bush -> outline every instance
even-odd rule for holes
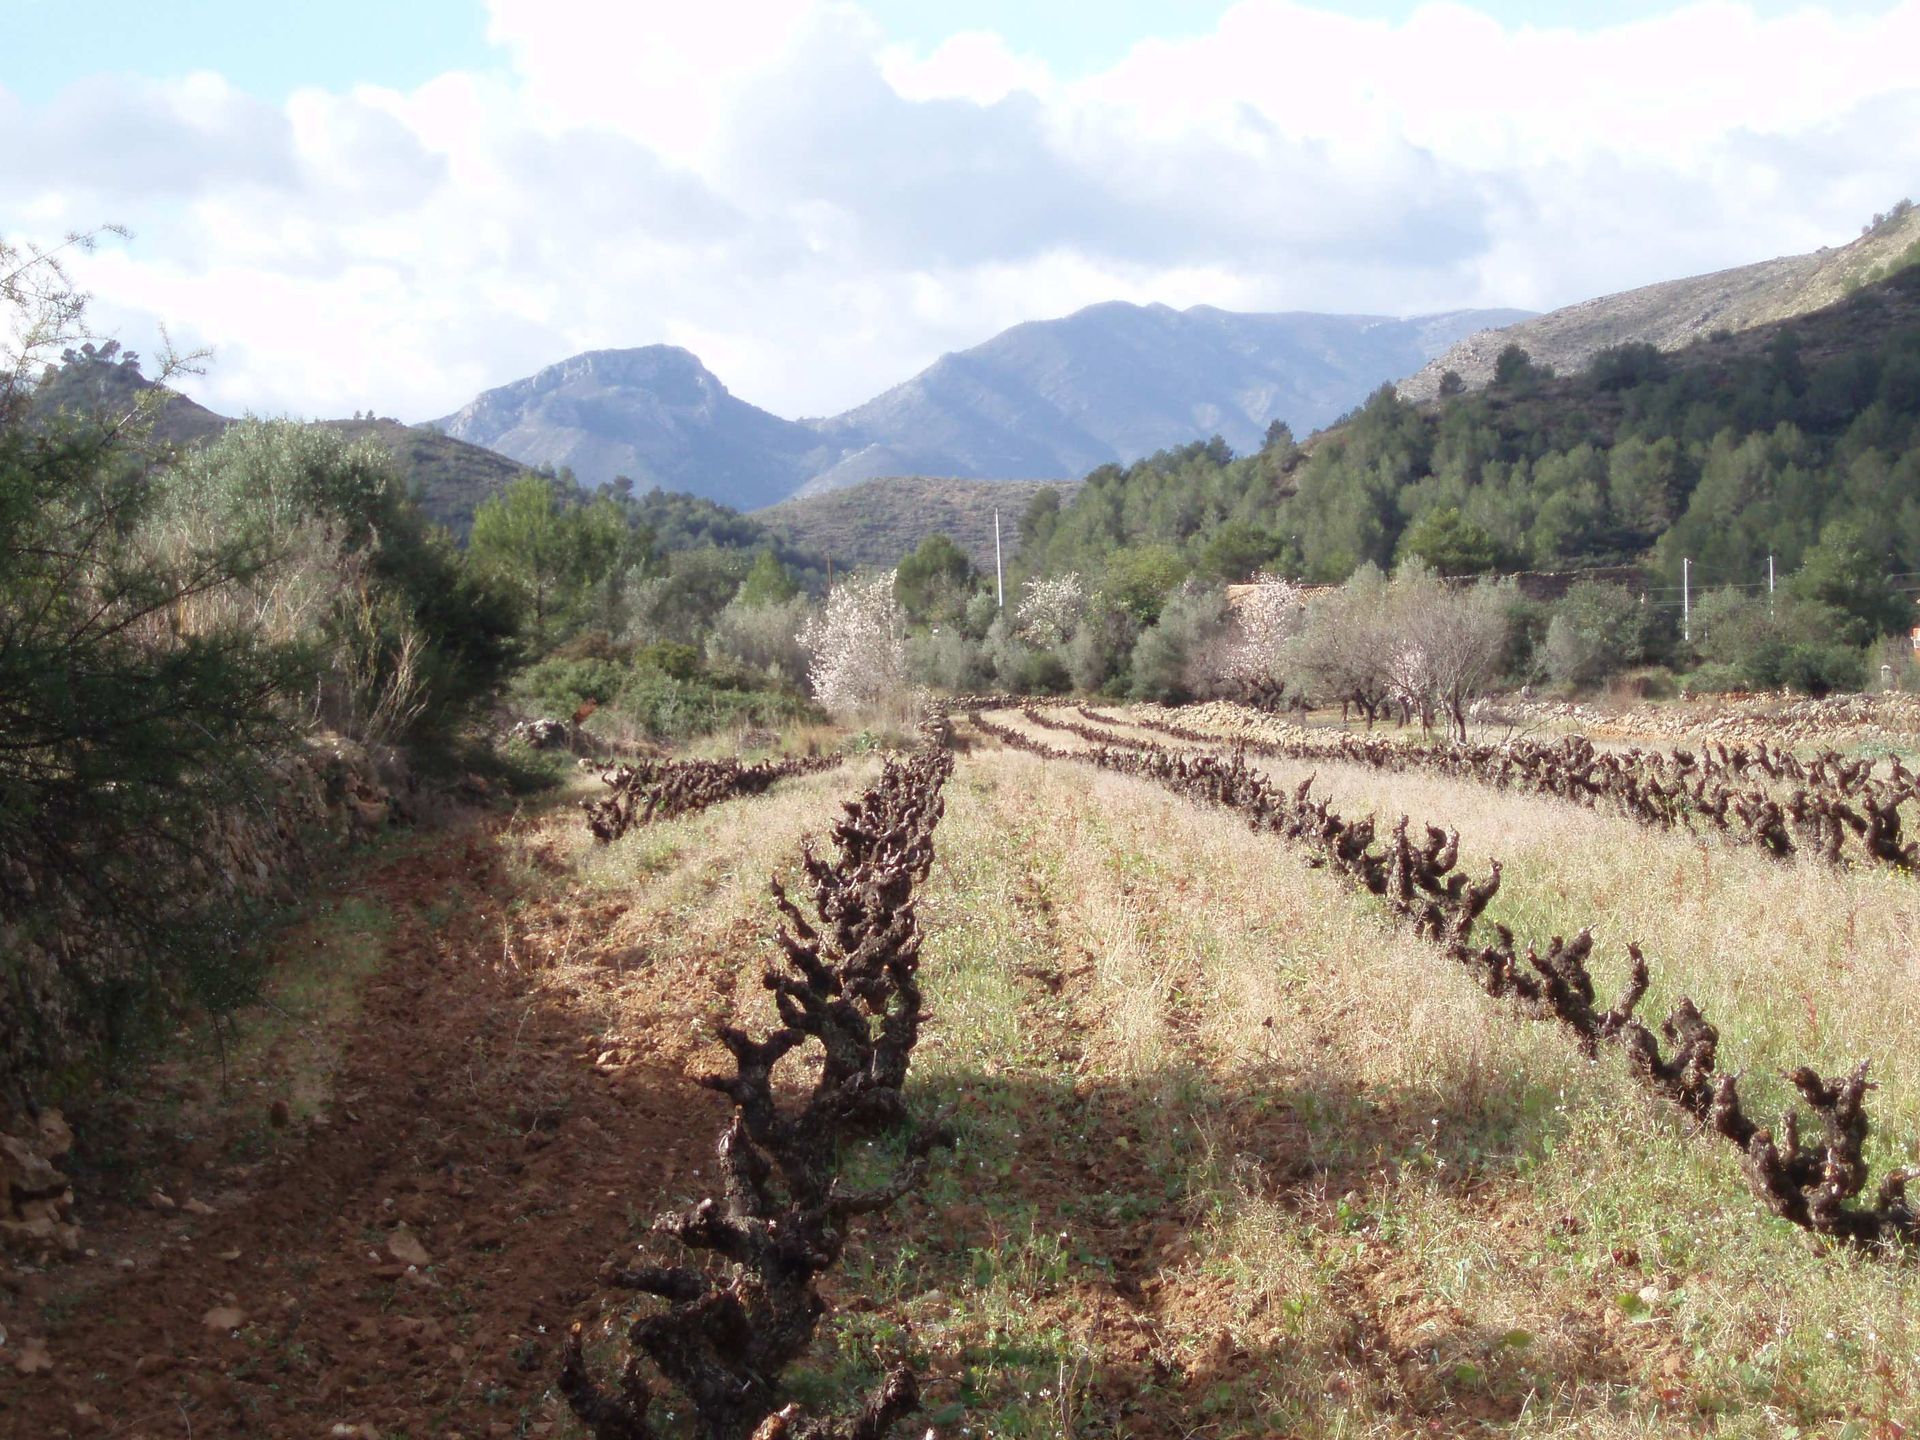
[[[365,742],[442,742],[497,682],[505,665],[515,623],[510,602],[475,581],[446,537],[432,533],[404,493],[390,453],[371,440],[351,444],[333,432],[281,421],[245,420],[155,477],[151,529],[158,558],[186,561],[213,534],[256,555],[258,561],[232,584],[195,595],[178,613],[189,628],[241,625],[270,643],[302,649],[311,662],[311,714],[320,724]]]
[[[1576,584],[1554,609],[1548,624],[1541,657],[1549,677],[1561,683],[1584,687],[1594,685],[1643,658],[1647,609],[1631,592],[1617,585],[1585,581]]]
[[[1765,597],[1750,598],[1731,591],[1717,591],[1703,598],[1694,615],[1695,648],[1706,663],[1696,675],[1711,675],[1715,688],[1768,689],[1787,687],[1817,695],[1862,688],[1866,677],[1866,652],[1843,641],[1849,630],[1847,617],[1833,607],[1788,595],[1777,596],[1771,606]],[[1733,684],[1717,683],[1730,676]]]
[[[708,660],[716,671],[737,670],[755,675],[762,680],[797,689],[805,683],[809,658],[798,638],[812,610],[804,597],[790,596],[783,600],[753,603],[744,594],[721,610],[706,641]]]
[[[915,635],[907,643],[908,673],[915,683],[948,694],[974,693],[991,688],[994,681],[993,667],[983,647],[951,625],[934,631]]]
[[[158,532],[162,455],[141,441],[138,426],[113,428],[92,419],[31,414],[31,351],[0,357],[0,984],[0,1095],[11,1100],[52,1068],[115,1045],[182,1001],[202,1002],[218,1016],[246,997],[253,975],[255,927],[236,916],[237,901],[216,883],[220,810],[265,793],[264,761],[291,734],[283,704],[307,674],[300,651],[264,635],[245,607],[226,602],[265,572],[274,557],[255,535]],[[25,281],[24,291],[0,282],[0,333],[47,334],[47,305],[72,322],[79,310],[57,269],[42,271],[0,242],[0,281]]]
[[[813,708],[801,697],[776,690],[724,685],[696,664],[688,669],[689,646],[645,646],[629,659],[551,657],[525,669],[515,680],[511,690],[522,702],[556,719],[570,716],[590,700],[600,706],[599,726],[626,724],[656,741],[677,741],[739,725],[768,726],[814,716]]]
[[[1177,704],[1214,693],[1231,630],[1224,593],[1189,584],[1166,601],[1156,622],[1142,633],[1134,649],[1132,666],[1134,698]]]

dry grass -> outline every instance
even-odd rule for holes
[[[770,1015],[757,980],[769,955],[774,916],[766,887],[774,874],[792,879],[805,836],[822,843],[842,801],[864,789],[880,771],[880,759],[868,756],[833,770],[780,782],[766,795],[733,799],[675,819],[636,828],[609,846],[595,842],[576,808],[551,808],[514,832],[510,842],[523,867],[543,875],[537,912],[512,916],[502,927],[508,962],[541,970],[549,985],[585,1011],[603,1045],[625,1062],[685,1063],[690,1057],[719,1054],[710,1034],[715,1020]],[[663,1011],[676,1020],[659,1023]]]
[[[1920,1348],[1914,1268],[1823,1251],[1805,1235],[1759,1214],[1726,1151],[1693,1140],[1610,1063],[1583,1063],[1550,1027],[1524,1024],[1287,847],[1140,782],[984,748],[957,775],[929,904],[928,988],[941,1014],[921,1066],[935,1093],[969,1095],[966,1198],[983,1212],[953,1240],[975,1258],[922,1247],[888,1271],[900,1295],[931,1286],[943,1301],[915,1309],[923,1339],[992,1434],[1659,1435],[1897,1434],[1879,1424],[1911,1415]],[[1628,919],[1666,921],[1655,954],[1710,936],[1742,937],[1685,978],[1710,1004],[1723,991],[1731,1032],[1765,1016],[1766,973],[1737,974],[1757,948],[1777,968],[1790,962],[1779,924],[1818,934],[1835,899],[1895,878],[1786,871],[1811,889],[1780,889],[1774,867],[1734,851],[1683,846],[1662,861],[1707,888],[1696,905],[1660,901],[1670,870],[1606,856],[1645,834],[1568,808],[1484,794],[1392,792],[1417,814],[1449,810],[1471,839],[1482,826],[1521,875],[1513,905],[1588,906],[1610,935]],[[1094,1373],[1065,1424],[1037,1378],[1079,1365]],[[1855,968],[1892,966],[1891,938],[1858,920]],[[1740,929],[1736,907],[1764,894],[1767,917]],[[990,1363],[1016,1339],[1025,1363]],[[1867,1016],[1890,1041],[1898,1026]]]
[[[921,906],[930,1019],[914,1065],[919,1102],[952,1107],[962,1140],[927,1188],[853,1242],[825,1348],[802,1393],[841,1394],[870,1374],[874,1349],[908,1342],[922,1354],[940,1434],[1006,1437],[1231,1436],[1892,1436],[1920,1410],[1920,1267],[1825,1251],[1805,1233],[1760,1214],[1726,1148],[1699,1142],[1609,1061],[1585,1063],[1553,1027],[1524,1022],[1297,850],[1145,782],[981,745],[959,763]],[[1684,986],[1702,1000],[1763,1092],[1769,1066],[1873,1052],[1889,1087],[1876,1100],[1898,1136],[1910,1136],[1915,1055],[1903,990],[1918,908],[1900,876],[1778,867],[1749,852],[1657,834],[1572,807],[1425,778],[1321,767],[1340,806],[1444,820],[1462,829],[1466,855],[1507,861],[1501,915],[1529,935],[1593,921],[1611,955],[1642,938],[1670,996]],[[865,760],[593,847],[572,812],[528,823],[515,843],[553,897],[515,918],[519,963],[541,968],[621,1063],[707,1068],[713,1020],[766,1018],[758,977],[773,919],[763,886],[878,768]]]
[[[1661,1014],[1682,994],[1691,995],[1721,1028],[1733,1063],[1770,1073],[1805,1062],[1827,1072],[1870,1056],[1882,1086],[1874,1113],[1905,1128],[1920,1128],[1920,1046],[1915,1037],[1916,947],[1920,947],[1920,882],[1881,867],[1842,870],[1814,862],[1781,864],[1748,847],[1657,831],[1558,801],[1495,792],[1466,782],[1345,765],[1260,762],[1264,772],[1291,784],[1312,775],[1344,813],[1373,811],[1385,822],[1402,815],[1459,828],[1464,859],[1477,871],[1496,855],[1505,866],[1501,892],[1489,915],[1533,940],[1591,925],[1601,945],[1596,973],[1615,985],[1625,976],[1625,944],[1639,942],[1655,968],[1649,1013]]]

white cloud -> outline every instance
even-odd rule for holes
[[[1104,72],[1068,81],[988,32],[960,31],[925,52],[892,43],[864,11],[832,0],[761,0],[709,8],[612,0],[490,0],[499,74],[448,73],[414,90],[303,91],[269,106],[217,75],[169,83],[95,79],[37,107],[0,93],[0,230],[42,235],[97,219],[128,222],[139,238],[84,262],[103,319],[147,349],[156,319],[219,353],[198,392],[215,406],[329,415],[363,407],[423,419],[578,349],[663,342],[687,344],[741,396],[785,414],[834,412],[1007,325],[1112,298],[1265,309],[1408,312],[1477,304],[1544,305],[1840,240],[1920,177],[1920,0],[1850,20],[1809,9],[1771,20],[1722,0],[1595,32],[1504,26],[1460,3],[1429,3],[1400,24],[1352,19],[1288,0],[1243,0],[1207,35],[1144,42]]]

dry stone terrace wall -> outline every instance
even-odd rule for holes
[[[1920,745],[1920,696],[1897,691],[1810,698],[1775,694],[1730,695],[1690,701],[1639,704],[1620,710],[1578,702],[1504,697],[1486,702],[1485,718],[1522,726],[1574,726],[1590,734],[1631,739],[1765,740],[1784,745],[1836,745],[1864,742]]]
[[[166,985],[168,976],[153,975],[145,945],[100,918],[89,896],[73,879],[16,858],[0,862],[0,1122],[31,1110],[25,1103],[46,1078],[86,1058],[107,1041],[105,1011],[97,998],[119,987]],[[283,903],[293,898],[317,854],[359,843],[412,813],[411,779],[397,758],[337,737],[319,737],[275,762],[256,809],[233,809],[207,818],[212,840],[207,855],[183,863],[170,854],[150,857],[174,902],[185,907],[219,895]],[[24,1132],[18,1119],[0,1128]]]
[[[1634,1014],[1651,983],[1648,962],[1629,945],[1630,979],[1612,1004],[1602,1009],[1588,962],[1594,944],[1589,931],[1518,948],[1511,930],[1494,923],[1491,944],[1477,933],[1480,917],[1500,887],[1499,861],[1477,882],[1458,869],[1459,833],[1429,825],[1416,840],[1405,817],[1383,838],[1371,816],[1352,822],[1310,795],[1311,780],[1286,792],[1247,766],[1243,757],[1176,751],[1150,741],[1065,750],[980,714],[973,723],[1010,746],[1054,760],[1070,760],[1153,781],[1186,798],[1235,810],[1255,832],[1274,834],[1308,849],[1309,861],[1385,902],[1393,913],[1472,974],[1489,996],[1510,1002],[1519,1016],[1556,1022],[1589,1058],[1606,1048],[1622,1053],[1630,1073],[1651,1092],[1681,1109],[1700,1134],[1717,1136],[1737,1148],[1748,1184],[1773,1213],[1824,1237],[1858,1247],[1911,1253],[1920,1246],[1920,1218],[1906,1198],[1907,1168],[1889,1170],[1866,1201],[1867,1064],[1836,1080],[1801,1065],[1787,1077],[1813,1116],[1815,1134],[1803,1139],[1803,1120],[1791,1111],[1772,1129],[1748,1115],[1738,1091],[1738,1076],[1718,1068],[1719,1031],[1684,997],[1654,1031]],[[1088,736],[1092,727],[1026,713],[1029,723]]]
[[[625,1332],[627,1353],[617,1380],[600,1380],[587,1362],[582,1324],[571,1330],[559,1388],[595,1440],[637,1440],[677,1432],[654,1422],[655,1389],[641,1356],[691,1405],[697,1434],[720,1440],[878,1440],[920,1403],[913,1369],[894,1360],[877,1388],[851,1417],[815,1418],[781,1402],[781,1373],[807,1350],[826,1308],[816,1280],[838,1261],[853,1219],[887,1208],[923,1179],[931,1151],[952,1139],[942,1125],[915,1122],[903,1092],[922,1017],[914,891],[929,871],[951,755],[929,744],[905,761],[889,760],[880,781],[853,802],[832,832],[838,853],[830,860],[804,850],[808,914],[776,880],[771,890],[783,920],[777,939],[783,962],[764,973],[782,1024],[760,1038],[728,1025],[719,1031],[734,1070],[702,1082],[730,1098],[735,1112],[718,1145],[723,1190],[653,1225],[659,1241],[709,1260],[609,1268],[606,1283],[667,1302],[633,1320]],[[883,1130],[905,1130],[902,1162],[889,1178],[867,1189],[848,1188],[839,1171],[843,1145]],[[798,1081],[776,1069],[813,1048],[820,1065],[803,1103],[782,1105],[778,1096]]]

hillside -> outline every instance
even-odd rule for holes
[[[1257,449],[1276,418],[1301,434],[1319,428],[1359,403],[1371,390],[1470,333],[1522,315],[1516,311],[1467,311],[1409,319],[1308,313],[1244,314],[1199,305],[1188,310],[1110,302],[1058,319],[1020,324],[967,351],[946,355],[911,380],[836,418],[811,422],[845,458],[811,478],[799,495],[812,495],[886,474],[931,473],[978,478],[1068,477],[1218,434],[1237,450]]]
[[[1582,368],[1598,351],[1626,343],[1649,343],[1664,351],[1676,350],[1723,330],[1737,333],[1815,311],[1840,300],[1864,283],[1883,277],[1903,261],[1911,263],[1920,240],[1920,210],[1896,207],[1896,211],[1852,244],[1647,286],[1587,301],[1463,339],[1399,384],[1401,395],[1415,401],[1435,398],[1444,373],[1454,370],[1469,388],[1482,388],[1492,379],[1496,357],[1509,344],[1519,344],[1536,361],[1563,373]]]
[[[812,431],[739,400],[689,352],[673,346],[587,352],[546,368],[532,376],[489,391],[432,426],[451,437],[491,449],[528,465],[571,469],[583,485],[602,486],[624,474],[642,491],[654,486],[697,495],[748,509],[785,499],[811,472],[809,458],[820,443]]]
[[[1155,550],[1166,574],[1195,573],[1237,580],[1265,566],[1315,582],[1339,582],[1365,562],[1387,568],[1416,556],[1448,575],[1640,565],[1673,590],[1658,602],[1676,607],[1683,560],[1696,590],[1764,584],[1769,571],[1788,578],[1812,555],[1830,569],[1879,577],[1920,573],[1920,266],[1911,266],[1814,312],[1736,333],[1717,333],[1670,354],[1646,345],[1601,356],[1585,369],[1550,379],[1532,369],[1480,390],[1416,406],[1385,386],[1345,422],[1298,446],[1283,442],[1242,458],[1198,444],[1093,474],[1021,562],[1031,570],[1101,575]]]
[[[994,553],[994,513],[1000,512],[1004,552],[1010,560],[1019,546],[1019,519],[1034,495],[1046,489],[1058,489],[1066,500],[1078,487],[1078,482],[1004,482],[896,477],[869,481],[825,493],[796,499],[756,512],[753,517],[806,551],[832,556],[837,565],[893,567],[928,536],[939,532],[954,540],[982,568],[992,567]]]
[[[153,438],[165,446],[191,446],[214,438],[232,422],[175,391],[168,391],[142,374],[139,356],[121,349],[117,342],[109,341],[97,347],[90,343],[64,353],[61,365],[48,367],[35,392],[35,408],[47,413],[63,411],[112,419],[130,414],[144,398],[159,397],[152,414]]]
[[[526,471],[525,466],[496,452],[452,438],[425,427],[403,425],[392,418],[331,420],[314,423],[354,440],[373,439],[386,447],[394,456],[409,486],[415,490],[428,517],[463,539],[471,529],[473,516],[480,505]]]

